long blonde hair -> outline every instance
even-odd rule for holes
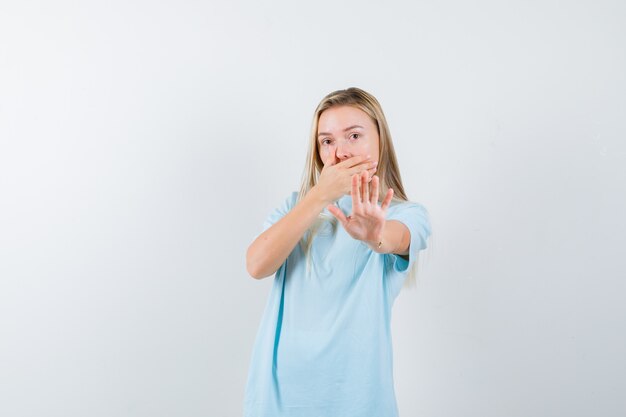
[[[336,106],[351,106],[359,109],[368,114],[378,128],[379,140],[379,159],[376,174],[379,178],[379,202],[386,194],[389,187],[393,188],[394,194],[391,204],[409,201],[405,193],[401,178],[398,164],[388,125],[381,106],[376,98],[367,92],[356,87],[352,87],[347,89],[334,91],[323,98],[315,110],[310,134],[308,151],[300,189],[297,199],[299,201],[316,185],[324,165],[319,155],[317,138],[319,118],[323,111]],[[307,258],[307,274],[310,270],[310,253],[312,242],[321,225],[329,221],[334,232],[337,227],[338,220],[329,213],[321,212],[318,218],[301,239],[300,244]],[[411,286],[415,284],[417,262],[414,262],[404,285]]]

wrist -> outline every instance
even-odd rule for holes
[[[305,199],[306,198],[313,202],[317,206],[321,207],[320,211],[333,202],[332,200],[328,199],[316,185],[312,187],[306,195]]]
[[[324,195],[323,191],[320,189],[318,185],[314,185],[309,191],[307,194],[307,197],[319,204],[325,207],[329,204],[333,203],[333,200],[327,197],[329,196],[325,195]]]
[[[388,240],[384,236],[384,229],[385,231],[384,224],[378,235],[374,239],[365,241],[369,248],[378,253],[384,253],[388,252],[387,248],[388,244]]]
[[[365,242],[369,248],[373,251],[377,253],[386,253],[385,250],[385,243],[381,238],[380,240],[368,241]]]

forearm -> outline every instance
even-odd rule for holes
[[[400,255],[408,255],[410,242],[410,233],[407,227],[402,223],[396,220],[386,220],[382,230],[381,236],[379,240],[370,242],[365,242],[372,250],[378,253],[394,253]],[[379,249],[378,242],[382,242],[382,243]]]
[[[262,279],[275,273],[292,251],[307,230],[313,223],[321,212],[329,203],[313,188],[308,194],[277,222],[257,237],[247,250],[246,259],[247,270],[251,276],[257,279]]]

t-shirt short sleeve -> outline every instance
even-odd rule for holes
[[[257,237],[277,222],[295,206],[296,201],[298,194],[297,190],[290,193],[290,194],[280,205],[271,211],[263,223],[262,227],[262,231],[257,234]]]
[[[407,273],[417,258],[419,251],[427,248],[427,240],[431,233],[431,229],[428,212],[421,204],[410,202],[404,202],[389,207],[389,211],[387,216],[387,220],[395,220],[403,223],[409,229],[410,233],[409,260],[407,260],[399,255],[391,253],[385,254],[387,267],[398,273]]]

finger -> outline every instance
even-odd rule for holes
[[[388,188],[386,196],[381,206],[382,211],[383,210],[386,210],[388,206],[389,206],[393,196],[393,190],[392,188]]]
[[[351,192],[352,198],[352,209],[353,213],[361,213],[362,203],[361,203],[359,186],[360,182],[360,177],[357,173],[352,176],[352,188]]]
[[[361,177],[361,200],[364,204],[369,202],[369,192],[368,175],[367,171],[363,171],[363,172],[360,177]]]
[[[378,176],[374,175],[371,180],[372,186],[371,204],[376,205],[378,204],[379,192],[379,180]]]
[[[336,206],[332,204],[331,204],[327,206],[328,211],[335,217],[337,218],[344,227],[347,222],[347,219],[341,209],[340,209]]]
[[[365,170],[369,171],[371,170],[375,171],[377,168],[377,161],[366,160],[348,169],[348,171],[350,174],[363,172],[361,171]]]
[[[371,168],[367,169],[368,175],[369,177],[368,182],[371,182],[375,173],[376,173],[376,167]]]
[[[371,156],[369,155],[358,155],[347,159],[338,164],[348,168],[352,168],[364,163],[366,164],[371,160]]]

